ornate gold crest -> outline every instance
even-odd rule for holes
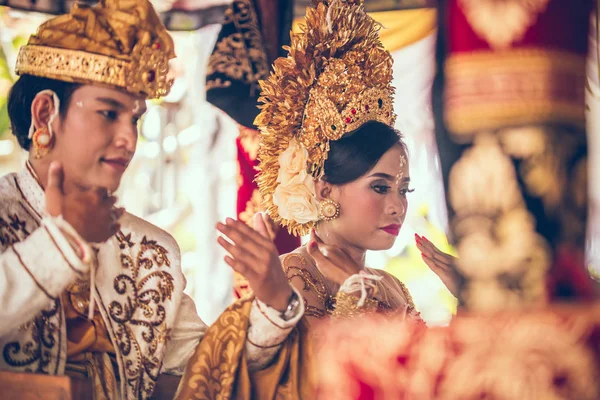
[[[302,218],[291,218],[291,213],[280,214],[283,200],[278,205],[274,203],[274,195],[280,182],[280,156],[291,147],[300,146],[298,155],[306,153],[307,171],[313,179],[323,176],[323,166],[329,151],[329,142],[337,140],[369,121],[379,121],[393,127],[396,118],[393,111],[392,56],[384,49],[379,37],[379,26],[365,11],[361,1],[332,0],[327,2],[317,2],[316,7],[307,9],[305,26],[300,34],[292,36],[288,57],[275,60],[272,75],[261,83],[261,111],[255,122],[262,132],[259,153],[259,175],[257,180],[266,209],[273,220],[288,228],[291,233],[301,235],[307,233],[316,223],[310,185],[304,188],[286,188],[302,191],[303,200],[300,208],[304,209]],[[307,182],[302,171],[295,171],[302,182]]]
[[[175,56],[173,41],[148,0],[103,0],[94,7],[75,4],[69,14],[60,16],[50,20],[40,26],[36,34],[31,36],[27,45],[20,49],[17,59],[15,71],[18,75],[26,74],[71,82],[87,84],[99,83],[122,88],[133,94],[141,94],[153,99],[167,95],[172,85],[172,81],[168,76],[168,61]]]

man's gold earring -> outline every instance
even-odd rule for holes
[[[333,220],[339,217],[340,213],[340,205],[336,202],[330,199],[325,199],[319,202],[319,220],[329,221]]]
[[[53,145],[53,136],[49,132],[48,127],[44,127],[39,129],[33,134],[32,141],[33,148],[34,154],[34,158],[39,159],[47,155]]]

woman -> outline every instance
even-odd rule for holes
[[[2,322],[0,329],[0,370],[71,376],[76,393],[81,388],[84,398],[105,399],[150,399],[161,373],[180,375],[200,342],[214,349],[213,343],[203,338],[220,330],[207,327],[200,319],[191,298],[183,293],[185,286],[179,246],[168,233],[114,206],[116,199],[109,194],[118,188],[137,146],[138,121],[146,109],[145,101],[166,95],[169,91],[168,60],[174,57],[172,40],[148,0],[105,0],[92,7],[75,4],[70,14],[46,21],[19,51],[16,70],[20,77],[11,90],[7,104],[13,132],[30,158],[21,172],[0,177],[0,315]],[[262,352],[265,346],[284,341],[302,315],[303,306],[280,269],[261,270],[247,276],[257,298],[246,303],[245,317],[251,322],[241,343],[250,369],[259,369],[270,362],[272,354]]]
[[[266,253],[255,245],[257,234],[239,231],[228,224],[219,228],[233,243],[220,239],[219,243],[232,255],[225,260],[232,266],[239,264],[252,265],[264,259],[281,264],[291,282],[303,295],[307,303],[306,313],[312,321],[330,315],[352,315],[363,311],[388,310],[419,319],[409,292],[403,284],[386,272],[368,268],[365,264],[366,250],[383,250],[391,248],[404,222],[410,190],[408,155],[400,134],[394,128],[392,73],[392,57],[379,42],[377,24],[365,12],[361,2],[334,0],[308,10],[304,32],[292,38],[289,57],[275,61],[275,72],[262,85],[262,110],[256,121],[262,132],[258,182],[268,215],[296,235],[311,233],[310,243],[276,260],[274,251]],[[456,291],[457,277],[451,257],[440,253],[427,239],[416,237],[424,259],[452,291]]]

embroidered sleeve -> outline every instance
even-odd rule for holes
[[[25,239],[6,248],[0,257],[0,318],[3,322],[0,326],[0,336],[15,329],[35,317],[39,312],[47,307],[50,301],[54,301],[76,278],[80,278],[88,274],[91,264],[78,257],[76,252],[60,228],[65,227],[66,222],[57,222],[55,218],[44,218],[40,227],[35,230]]]
[[[248,366],[251,371],[259,370],[268,366],[289,334],[304,314],[304,302],[300,294],[297,289],[293,288],[300,301],[296,315],[291,319],[286,321],[281,318],[281,312],[270,307],[258,299],[254,300],[251,308],[249,320],[249,326],[246,349],[248,361]]]
[[[332,312],[335,299],[331,295],[327,288],[324,278],[315,265],[300,253],[291,253],[281,257],[284,270],[290,283],[297,289],[304,301],[305,305],[305,314],[307,317],[319,319],[328,315]]]

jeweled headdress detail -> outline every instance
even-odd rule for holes
[[[153,99],[167,95],[172,85],[172,80],[168,78],[168,60],[175,57],[173,41],[152,6],[148,0],[102,0],[93,7],[75,4],[70,13],[52,19],[41,25],[36,34],[31,36],[27,45],[22,47],[19,52],[15,70],[18,75],[26,74],[71,82],[87,84],[105,84],[124,89],[133,94],[141,94]]]
[[[258,183],[267,213],[296,236],[306,234],[318,221],[317,203],[313,179],[322,177],[324,164],[329,152],[329,143],[338,139],[369,121],[378,121],[393,126],[396,117],[393,111],[392,56],[383,47],[379,37],[379,26],[365,11],[361,0],[331,0],[316,3],[316,7],[307,9],[306,22],[301,33],[292,36],[288,57],[275,60],[273,74],[265,81],[261,82],[261,111],[255,122],[262,134],[259,152],[260,172]]]

